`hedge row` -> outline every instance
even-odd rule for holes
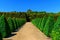
[[[0,18],[0,34],[1,32],[0,36],[1,34],[0,39],[1,40],[1,36],[2,38],[10,36],[12,32],[21,27],[26,21],[25,19],[14,18],[8,17],[8,18],[7,20],[3,14]]]
[[[32,21],[33,24],[36,25],[37,29],[38,27],[39,29],[40,30],[47,36],[52,38],[52,40],[60,40],[60,26],[59,28],[60,24],[60,15],[57,19],[57,21],[54,21],[54,17],[53,16],[45,17],[45,16],[42,18],[38,18],[37,20],[37,18],[33,20]]]
[[[45,24],[43,31],[45,35],[50,36],[51,34],[52,29],[54,26],[54,20],[53,16],[49,16]]]
[[[57,19],[57,20],[54,25],[54,27],[51,34],[52,40],[60,40],[60,15]]]
[[[40,27],[41,26],[42,18],[37,18],[33,20],[32,19],[32,23],[38,27],[38,28],[42,30]]]

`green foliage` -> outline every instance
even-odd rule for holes
[[[38,28],[42,31],[41,25],[42,19],[43,18],[41,18],[37,20],[39,23],[37,25]]]
[[[43,33],[43,29],[45,25],[47,19],[48,18],[44,16],[41,23],[40,29]]]
[[[60,40],[60,15],[57,19],[56,24],[55,22],[54,27],[51,34],[52,40]]]
[[[39,28],[42,32],[44,27],[44,26],[46,22],[46,17],[42,18],[44,19],[40,18],[37,18],[33,20],[32,21],[33,24],[37,26],[37,28]]]
[[[11,19],[13,20],[13,23],[16,31],[17,26],[16,22],[16,18]]]
[[[49,12],[41,11],[41,12],[33,11],[29,9],[27,12],[16,12],[16,11],[13,11],[13,12],[0,12],[0,32],[1,32],[2,37],[5,37],[10,35],[12,31],[16,30],[16,29],[20,28],[26,22],[26,20],[28,21],[31,21],[31,19],[33,24],[37,26],[37,28],[39,28],[42,32],[44,32],[46,36],[47,35],[47,36],[51,36],[52,37],[52,40],[60,40],[59,38],[60,38],[60,35],[59,34],[60,34],[60,27],[59,26],[60,26],[60,17],[57,16],[60,16],[60,13],[57,14],[54,14],[54,13],[48,13]],[[3,16],[1,16],[3,14],[4,14]],[[54,24],[54,22],[57,22]],[[6,16],[4,17],[4,15]],[[14,19],[13,17],[15,17]],[[47,19],[47,17],[49,18]],[[57,19],[57,17],[59,18]],[[22,20],[21,18],[23,18]],[[49,17],[49,16],[51,16]],[[54,16],[52,17],[52,16]],[[27,19],[25,20],[25,19]],[[56,21],[56,20],[58,20]],[[53,31],[51,32],[51,31]],[[44,17],[45,16],[45,17]],[[5,18],[6,17],[6,18]],[[8,18],[8,19],[7,19]],[[13,18],[13,19],[12,18]],[[6,19],[7,19],[7,20]],[[34,20],[33,19],[34,19]],[[53,30],[52,30],[53,29]],[[52,36],[51,36],[52,35]]]
[[[27,21],[24,19],[20,19],[19,21],[19,25],[21,26]]]
[[[45,35],[50,36],[51,36],[51,32],[54,26],[54,17],[53,16],[49,16],[48,18],[44,16],[43,18],[37,18],[33,20],[32,21],[33,24],[36,25],[37,29],[38,28],[43,32],[44,32]]]
[[[19,22],[17,18],[16,19],[16,25],[17,25],[16,29],[17,29],[21,26],[19,26]]]
[[[2,35],[2,37],[8,37],[6,36],[10,35],[10,31],[9,27],[7,23],[7,21],[4,16],[3,14],[0,18],[0,31]]]
[[[54,19],[53,16],[49,16],[44,27],[44,30],[43,31],[45,35],[50,36],[52,30],[54,26],[53,27],[54,23]]]
[[[37,28],[41,29],[40,26],[41,26],[41,22],[42,22],[41,18],[37,18],[33,20],[32,19],[32,23],[37,26]]]
[[[17,29],[18,28],[20,28],[26,21],[27,20],[23,19],[16,18]]]
[[[6,20],[8,20],[8,22],[11,32],[13,32],[15,28],[14,25],[13,21],[11,17],[10,17]]]

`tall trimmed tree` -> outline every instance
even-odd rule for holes
[[[41,30],[42,30],[41,26],[42,18],[37,19],[39,20],[35,20],[38,21],[37,27]]]
[[[57,19],[56,24],[55,22],[54,27],[51,34],[52,40],[60,40],[60,15]]]
[[[17,28],[16,19],[17,18],[13,18],[13,21],[15,29]]]
[[[54,26],[54,17],[53,16],[49,16],[44,27],[44,30],[43,31],[45,35],[50,36],[51,34],[51,32]]]
[[[44,16],[41,23],[40,30],[43,32],[44,27],[47,19],[48,18]]]
[[[11,32],[13,32],[15,28],[14,25],[13,21],[11,17],[9,17],[8,20],[8,22]]]
[[[16,18],[16,25],[17,25],[16,29],[18,29],[19,25],[18,20],[18,18]]]
[[[32,21],[32,22],[36,27],[40,29],[41,24],[42,20],[42,18],[37,18],[33,20]]]
[[[6,37],[10,35],[11,34],[9,26],[7,21],[5,17],[4,16],[3,14],[0,18],[0,30],[2,37]]]

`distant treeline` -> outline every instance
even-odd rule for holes
[[[56,13],[51,13],[53,12],[50,13],[43,11],[40,12],[29,10],[26,12],[15,12],[17,11],[11,12],[0,12],[0,15],[4,14],[7,19],[7,17],[11,17],[22,18],[27,18],[27,17],[31,20],[38,17],[40,18],[46,16],[46,17],[50,16],[54,16],[55,19],[55,21],[57,17],[60,16],[60,12]]]

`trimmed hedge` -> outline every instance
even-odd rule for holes
[[[12,19],[13,21],[13,25],[14,23],[15,30],[21,27],[26,21],[25,19],[14,18]]]
[[[23,26],[21,25],[25,24],[26,20],[24,19],[20,19],[19,22],[19,26]]]
[[[53,16],[49,16],[44,27],[44,30],[43,31],[45,35],[50,36],[51,34],[52,29],[54,26],[54,17]]]
[[[10,28],[10,31],[13,32],[15,27],[14,28],[14,24],[11,17],[10,16],[7,20]]]
[[[60,40],[60,15],[57,19],[56,24],[55,22],[54,27],[51,34],[52,40]]]
[[[32,20],[32,23],[38,28],[47,36],[52,38],[52,40],[60,40],[60,27],[59,26],[60,26],[60,16],[58,18],[57,21],[54,21],[54,17],[53,16],[49,16],[48,18],[47,17],[43,17],[43,19],[42,18],[39,18],[39,20],[37,18],[33,20]],[[43,21],[41,22],[41,21]],[[56,22],[56,23],[55,22]],[[54,24],[55,23],[55,24]]]
[[[14,24],[15,29],[16,31],[17,27],[16,19],[14,18],[12,19]]]
[[[43,29],[45,25],[47,19],[48,18],[44,16],[41,23],[40,29],[43,33]]]
[[[2,37],[6,37],[11,34],[9,27],[9,26],[5,17],[4,16],[3,14],[0,18],[0,31],[2,35]]]
[[[18,28],[20,28],[26,21],[27,20],[23,19],[16,18],[17,29]]]
[[[7,21],[6,19],[3,14],[0,18],[0,31],[3,38],[6,37],[10,36],[12,32],[21,27],[26,21],[25,19],[21,19],[17,18],[12,19],[11,17],[8,17]]]
[[[40,29],[41,23],[42,22],[41,18],[37,18],[33,20],[32,19],[32,23],[36,26],[38,26],[36,27]]]
[[[3,15],[1,16],[0,17],[0,40],[2,40],[2,38],[5,38],[10,36],[12,32],[16,31],[15,30],[20,28],[26,21],[25,19],[15,18],[8,17],[8,19],[4,17],[6,16]]]

